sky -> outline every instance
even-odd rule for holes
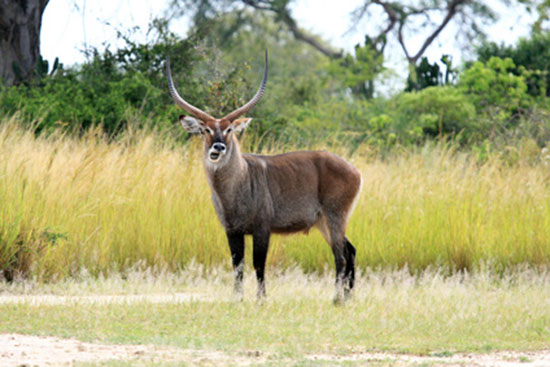
[[[117,45],[117,30],[126,31],[135,27],[140,27],[135,31],[137,39],[147,40],[145,32],[151,20],[157,17],[167,15],[169,0],[51,0],[47,6],[43,18],[41,34],[41,54],[52,64],[56,56],[67,66],[85,61],[85,57],[82,51],[87,47],[93,46],[102,49],[105,44],[110,44],[113,50]],[[374,23],[362,22],[355,31],[348,32],[351,26],[350,13],[363,1],[359,0],[295,0],[292,10],[294,16],[301,27],[321,36],[337,49],[352,50],[355,44],[363,42],[366,31],[371,30]],[[533,17],[495,0],[486,1],[502,15],[500,21],[487,29],[489,37],[493,41],[513,44],[519,37],[527,36],[529,31],[528,24],[532,23]],[[463,54],[455,39],[456,29],[448,26],[427,50],[426,55],[432,62],[438,60],[442,54],[450,54],[458,63]],[[387,64],[399,75],[406,74],[406,61],[396,41],[388,46],[389,51]],[[189,26],[188,21],[182,18],[172,22],[170,29],[175,33],[185,36]],[[419,38],[411,41],[410,53],[416,53],[423,39]]]

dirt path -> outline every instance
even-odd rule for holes
[[[224,366],[228,364],[242,366],[258,365],[268,359],[259,352],[254,351],[236,356],[214,351],[188,350],[150,345],[112,345],[92,343],[86,343],[73,339],[64,339],[53,337],[43,337],[14,334],[0,334],[0,367],[28,367],[72,366],[76,362],[94,362],[110,360],[161,362],[184,362],[190,365],[203,365]],[[510,352],[502,352],[487,354],[457,354],[450,356],[420,356],[384,353],[359,353],[342,356],[327,354],[310,355],[304,357],[314,362],[349,362],[363,365],[370,362],[380,366],[406,367],[422,365],[451,367],[455,366],[506,367],[518,366],[527,367],[550,367],[550,351],[520,353]]]
[[[36,367],[71,366],[76,362],[93,362],[113,360],[134,361],[149,361],[152,365],[161,361],[170,362],[181,361],[191,365],[217,365],[224,366],[230,364],[245,366],[262,361],[260,355],[251,355],[251,358],[230,356],[221,352],[213,351],[189,350],[151,345],[113,345],[81,342],[75,339],[65,339],[53,337],[43,337],[14,334],[0,334],[0,367]]]
[[[518,353],[516,352],[498,352],[486,354],[465,354],[461,353],[448,356],[422,356],[401,354],[381,353],[358,353],[345,356],[323,355],[319,355],[309,356],[308,359],[323,361],[358,362],[378,362],[383,366],[385,361],[389,366],[396,367],[429,366],[434,367],[519,367],[550,367],[550,350],[547,351],[527,352]]]

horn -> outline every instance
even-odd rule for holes
[[[266,48],[265,55],[265,64],[263,78],[259,88],[256,93],[251,100],[241,107],[225,116],[224,119],[231,121],[235,120],[240,116],[244,114],[254,107],[259,101],[264,93],[267,80],[268,70],[268,52]]]
[[[167,55],[166,66],[166,71],[168,79],[168,85],[170,93],[176,104],[186,111],[193,115],[204,122],[216,119],[205,112],[187,102],[180,96],[175,87],[173,81],[170,68],[170,60]]]

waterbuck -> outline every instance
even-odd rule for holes
[[[245,235],[253,235],[253,262],[258,282],[257,297],[265,297],[264,269],[271,233],[291,233],[303,231],[307,232],[311,227],[317,227],[331,247],[335,259],[336,275],[336,286],[335,303],[347,298],[354,285],[355,275],[355,248],[345,236],[347,222],[359,193],[362,181],[360,172],[345,160],[331,153],[322,151],[302,151],[269,156],[242,153],[235,134],[244,130],[252,118],[239,118],[257,104],[264,93],[268,71],[268,55],[266,50],[264,74],[259,89],[250,101],[222,118],[215,118],[184,100],[175,89],[168,59],[166,63],[169,90],[176,104],[193,116],[180,116],[180,122],[189,133],[202,133],[204,144],[204,164],[215,210],[220,221],[225,229],[230,249],[235,278],[234,291],[238,298],[242,298],[242,288]]]

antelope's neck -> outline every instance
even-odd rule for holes
[[[245,183],[247,177],[248,166],[246,161],[242,155],[240,149],[238,142],[234,140],[228,153],[227,160],[223,165],[216,165],[205,161],[206,174],[212,190],[220,199],[225,206],[234,200],[238,200],[235,196],[239,190]]]

